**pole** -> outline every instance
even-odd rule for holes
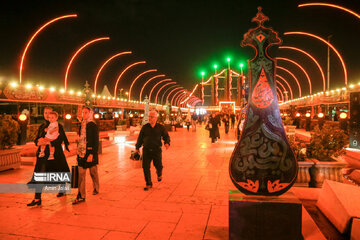
[[[327,91],[330,91],[330,48],[328,44],[327,51]],[[329,104],[327,104],[326,107],[326,115],[330,116],[329,111]],[[330,39],[332,36],[333,35],[329,35],[328,37],[328,41],[330,44]]]
[[[204,75],[202,74],[201,89],[201,95],[202,105],[204,105],[204,87],[203,83],[204,79]]]
[[[328,44],[327,51],[327,91],[331,90],[330,89],[330,48]],[[328,41],[330,44],[330,39],[332,36],[333,35],[329,35],[328,37]]]

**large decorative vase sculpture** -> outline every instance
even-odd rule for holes
[[[167,125],[169,125],[171,123],[170,119],[170,115],[171,109],[170,109],[171,107],[169,102],[166,102],[165,118],[164,124],[165,123]]]
[[[264,27],[264,22],[270,20],[261,11],[259,6],[257,15],[251,20],[259,25],[255,28],[250,30],[244,35],[244,39],[241,43],[242,46],[249,46],[255,49],[256,54],[254,58],[248,61],[250,76],[250,85],[248,105],[243,131],[231,157],[230,164],[230,176],[232,181],[239,190],[244,193],[250,195],[263,195],[267,196],[276,195],[280,195],[286,192],[296,180],[298,166],[295,156],[290,147],[283,126],[278,105],[278,101],[276,93],[275,74],[275,62],[268,54],[267,50],[274,45],[280,45],[282,42],[277,33],[270,28]]]
[[[148,123],[149,121],[149,100],[146,95],[144,102],[144,116],[142,122],[141,126],[142,124],[142,126]]]
[[[177,124],[181,124],[183,121],[182,116],[182,112],[180,107],[179,106],[176,120]]]

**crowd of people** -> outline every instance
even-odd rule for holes
[[[55,172],[70,172],[69,168],[62,145],[65,145],[65,150],[69,151],[69,142],[67,138],[63,126],[58,121],[58,113],[54,111],[51,107],[45,107],[43,113],[45,121],[38,129],[37,136],[34,142],[38,148],[36,154],[36,163],[33,176],[29,183],[37,186],[34,198],[27,206],[36,206],[41,205],[41,198],[42,190],[46,182],[36,181],[34,177],[36,173]],[[93,185],[93,195],[99,194],[99,180],[98,167],[99,159],[98,155],[99,139],[99,132],[98,127],[93,118],[93,113],[90,107],[84,106],[79,117],[80,124],[78,132],[77,147],[78,191],[77,195],[71,204],[77,204],[86,201],[86,171],[89,170]],[[162,145],[167,149],[170,147],[170,137],[164,125],[158,122],[158,113],[155,111],[149,111],[149,123],[142,126],[135,147],[135,152],[139,153],[142,146],[142,165],[145,183],[144,191],[148,191],[153,186],[150,168],[152,162],[156,169],[157,179],[158,183],[162,181]],[[184,123],[189,131],[190,124],[194,128],[197,123],[205,122],[212,143],[215,143],[220,137],[219,125],[224,124],[225,128],[225,134],[229,134],[229,128],[234,129],[237,121],[239,129],[240,116],[233,113],[218,112],[207,116],[201,116],[200,120],[198,116],[193,115],[191,119],[186,119]],[[65,196],[64,190],[60,190],[56,197],[61,197]],[[58,184],[67,184],[64,182]]]
[[[216,113],[211,113],[211,115],[210,116],[206,116],[205,119],[207,123],[205,128],[210,131],[209,132],[209,137],[211,138],[211,142],[214,143],[219,139],[220,139],[220,134],[219,127],[223,122],[225,129],[225,134],[228,134],[230,128],[233,129],[235,128],[235,123],[238,122],[238,130],[239,128],[240,118],[239,114],[235,115],[234,113],[230,113],[218,112]],[[237,134],[239,135],[239,129]]]
[[[70,171],[62,146],[64,143],[66,151],[69,151],[69,142],[67,138],[63,126],[58,121],[58,113],[54,111],[51,107],[44,107],[44,116],[45,122],[39,127],[35,141],[35,144],[38,148],[36,154],[36,162],[33,175],[30,181],[28,182],[29,186],[35,186],[35,195],[33,200],[26,206],[38,206],[42,204],[41,197],[43,189],[49,182],[43,181],[39,181],[35,178],[37,173],[45,173],[62,172],[69,173]],[[71,204],[78,204],[86,201],[86,172],[88,168],[93,184],[93,195],[99,194],[99,180],[98,167],[99,159],[98,155],[99,137],[98,125],[93,120],[93,113],[90,107],[83,106],[80,119],[81,124],[78,131],[77,150],[77,158],[78,194]],[[162,181],[162,139],[167,150],[170,145],[170,137],[163,124],[157,123],[158,115],[157,111],[149,111],[149,122],[142,127],[135,146],[136,152],[140,152],[140,148],[143,147],[142,152],[142,166],[146,185],[144,189],[146,191],[150,189],[153,184],[151,180],[150,166],[152,161],[156,169],[157,177],[158,182]],[[60,190],[56,197],[61,197],[65,196],[65,190]],[[68,184],[65,182],[56,182],[59,184]]]

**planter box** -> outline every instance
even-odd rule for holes
[[[20,168],[21,162],[21,158],[20,153],[22,149],[23,148],[17,147],[15,148],[3,150],[0,150],[0,171],[2,171],[10,169],[15,169]]]
[[[75,143],[77,141],[78,137],[77,132],[67,132],[65,133],[67,138],[70,144],[71,143]]]
[[[287,133],[291,134],[291,133],[295,134],[296,126],[294,125],[285,125],[285,129]]]
[[[316,164],[312,161],[307,159],[304,161],[299,161],[298,164],[299,166],[297,178],[295,184],[297,186],[308,187],[311,179],[309,169]]]
[[[343,182],[344,180],[342,172],[342,170],[346,165],[346,163],[342,162],[335,161],[333,162],[323,162],[316,159],[309,159],[314,162],[314,166],[315,168],[313,172],[314,176],[313,175],[315,182],[315,187],[322,187],[322,185],[325,179],[339,182]]]
[[[117,125],[116,128],[117,131],[126,131],[127,127],[127,125]]]

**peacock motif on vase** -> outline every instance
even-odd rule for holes
[[[290,147],[281,119],[276,92],[275,75],[275,67],[276,63],[268,54],[269,47],[276,45],[280,45],[282,41],[273,29],[264,26],[264,22],[270,19],[263,14],[259,6],[257,15],[251,20],[259,25],[255,28],[251,29],[244,35],[244,39],[241,43],[242,47],[249,46],[255,49],[256,54],[253,59],[248,61],[249,71],[250,86],[247,111],[243,129],[239,140],[231,156],[229,170],[231,179],[235,186],[242,192],[249,195],[255,195],[274,196],[283,194],[293,185],[296,179],[298,167],[296,159],[294,154]]]

